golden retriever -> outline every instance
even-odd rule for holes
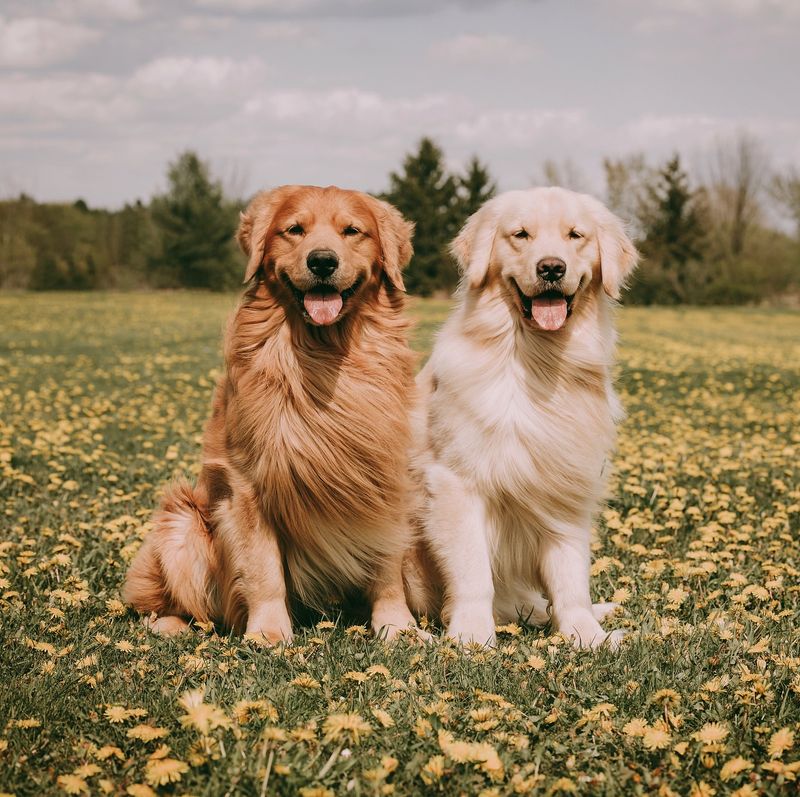
[[[408,411],[414,388],[414,360],[408,344],[401,268],[410,260],[412,227],[393,206],[365,194],[333,187],[285,186],[257,195],[242,216],[237,238],[247,256],[246,292],[228,325],[224,343],[225,371],[215,389],[212,416],[205,431],[200,475],[195,486],[179,481],[170,486],[128,574],[123,593],[126,602],[149,617],[153,630],[171,634],[187,628],[187,619],[212,620],[271,642],[291,639],[290,600],[321,608],[351,590],[363,590],[370,599],[374,631],[391,637],[414,622],[403,593],[402,559],[411,542],[408,515],[410,424]]]
[[[637,263],[637,252],[619,220],[596,199],[559,188],[541,188],[500,194],[472,215],[451,246],[463,274],[455,308],[439,334],[431,358],[418,378],[422,403],[415,422],[417,445],[412,467],[422,495],[418,519],[423,542],[405,567],[412,610],[442,615],[449,636],[467,642],[494,644],[496,623],[521,619],[540,624],[548,622],[581,646],[616,645],[620,634],[607,634],[598,622],[615,606],[591,603],[589,585],[591,520],[603,497],[609,458],[621,409],[610,380],[615,344],[612,310],[624,281]]]

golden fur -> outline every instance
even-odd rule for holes
[[[173,483],[129,572],[124,589],[125,602],[153,618],[153,628],[170,633],[186,627],[186,618],[212,619],[271,641],[290,639],[289,597],[320,608],[352,589],[366,590],[372,605],[372,626],[390,635],[414,623],[403,594],[401,561],[409,546],[407,458],[410,442],[408,410],[413,390],[413,357],[408,345],[401,268],[410,260],[412,227],[392,206],[364,194],[328,187],[286,186],[258,195],[243,214],[237,238],[249,258],[245,278],[250,284],[225,334],[225,372],[215,388],[212,416],[205,431],[201,472],[196,485]],[[346,298],[334,323],[317,324],[306,310],[305,299],[321,282],[309,269],[308,254],[320,250],[336,252],[340,264],[324,285]]]
[[[609,637],[598,622],[614,606],[592,605],[589,595],[590,533],[592,518],[604,495],[609,456],[621,410],[610,381],[615,342],[612,307],[624,281],[638,257],[619,220],[593,198],[556,188],[511,192],[492,199],[468,220],[452,247],[463,273],[455,309],[439,334],[430,360],[418,378],[422,396],[415,422],[416,452],[411,459],[419,496],[417,519],[423,538],[416,556],[408,561],[406,571],[411,609],[442,615],[451,637],[491,645],[496,623],[523,619],[540,623],[548,622],[583,646],[617,642],[618,635]],[[565,317],[555,322],[538,312],[545,291],[556,286]],[[556,258],[565,266],[559,282],[544,282],[537,267]]]

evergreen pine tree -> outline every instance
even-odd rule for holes
[[[687,173],[682,170],[677,153],[658,173],[656,181],[647,188],[649,213],[644,221],[644,239],[642,247],[645,258],[643,279],[647,280],[647,270],[659,269],[658,283],[672,291],[672,301],[681,302],[691,301],[692,284],[699,276],[691,271],[703,253],[703,243],[705,236],[705,228],[699,194],[690,191]],[[667,298],[662,291],[661,301]]]
[[[194,152],[185,152],[168,168],[169,189],[167,193],[153,199],[151,206],[152,217],[160,233],[160,251],[151,264],[152,269],[161,273],[163,280],[167,282],[172,278],[180,285],[188,287],[201,287],[221,290],[237,282],[239,269],[233,239],[237,221],[234,209],[226,203],[220,182],[211,180],[207,164],[203,163]]]
[[[487,167],[480,162],[476,155],[468,163],[466,173],[458,178],[459,200],[459,208],[462,223],[497,193],[497,185],[492,179]]]
[[[404,276],[407,289],[411,293],[427,295],[438,289],[452,289],[457,281],[457,271],[447,252],[447,245],[457,231],[461,217],[456,180],[445,172],[442,150],[431,139],[423,138],[420,142],[417,151],[406,156],[401,173],[390,173],[390,188],[383,198],[395,205],[406,218],[415,223],[414,256]]]

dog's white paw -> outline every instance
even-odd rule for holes
[[[476,614],[475,610],[464,610],[454,609],[451,614],[446,633],[447,636],[463,645],[475,644],[493,648],[496,644],[495,624],[493,614],[485,611]]]

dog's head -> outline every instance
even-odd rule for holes
[[[404,290],[401,271],[412,255],[411,237],[414,227],[392,206],[367,194],[335,187],[283,186],[257,195],[242,214],[237,238],[248,259],[245,283],[259,275],[284,296],[308,323],[319,326],[334,324],[344,316],[362,291],[383,281],[393,289]]]
[[[618,299],[625,280],[637,263],[638,255],[620,220],[593,197],[554,187],[504,193],[489,201],[470,217],[452,245],[452,251],[460,266],[468,288],[479,291],[489,279],[500,279],[525,323],[533,328],[552,332],[563,328],[585,292],[602,287],[610,298]]]

